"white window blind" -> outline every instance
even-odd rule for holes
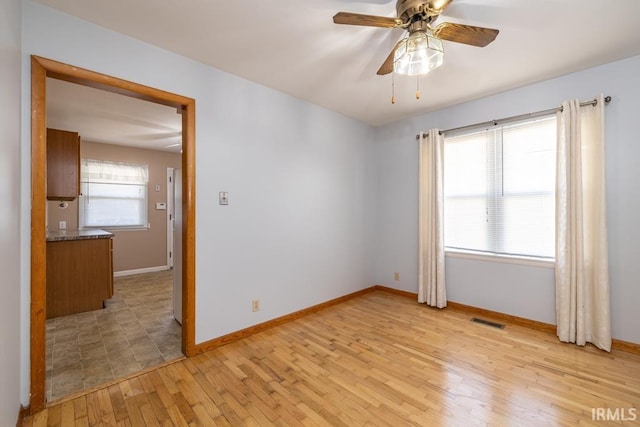
[[[488,130],[445,138],[444,165],[444,186],[445,246],[449,248],[500,254],[554,258],[555,210],[556,121],[554,116],[533,121],[500,126]]]
[[[81,188],[82,196],[79,205],[79,218],[81,227],[147,227],[147,198],[148,166],[144,164],[133,164],[87,159],[83,159],[81,167]]]

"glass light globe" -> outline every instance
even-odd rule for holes
[[[436,68],[442,65],[444,53],[442,41],[423,30],[419,30],[412,33],[399,44],[394,53],[394,72],[400,74],[412,76],[419,75],[424,75]]]

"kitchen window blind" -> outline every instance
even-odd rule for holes
[[[103,227],[134,228],[147,227],[147,200],[148,166],[144,164],[134,164],[87,159],[83,159],[81,166],[81,190],[82,194],[79,204],[79,218],[81,227]]]

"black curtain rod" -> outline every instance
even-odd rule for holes
[[[444,133],[477,128],[491,126],[497,126],[498,124],[502,124],[526,119],[530,119],[539,117],[543,117],[563,110],[562,106],[559,107],[536,112],[523,114],[500,119],[488,121],[470,125],[448,129],[443,131],[438,131],[441,135]],[[581,102],[580,107],[589,105],[596,106],[598,101],[594,98],[593,100]],[[612,100],[611,96],[607,96],[604,99],[606,105]],[[416,135],[416,139],[420,139],[420,134]],[[428,133],[424,134],[428,136]]]

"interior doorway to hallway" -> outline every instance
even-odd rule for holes
[[[45,403],[46,285],[46,160],[46,77],[68,81],[170,106],[179,110],[182,115],[182,173],[183,207],[182,244],[182,302],[183,316],[181,349],[183,354],[189,356],[194,354],[195,342],[195,187],[195,101],[192,99],[43,58],[32,56],[31,69],[32,122],[31,127],[32,160],[31,271],[31,340],[30,375],[31,379],[30,408],[33,413],[43,408]]]

